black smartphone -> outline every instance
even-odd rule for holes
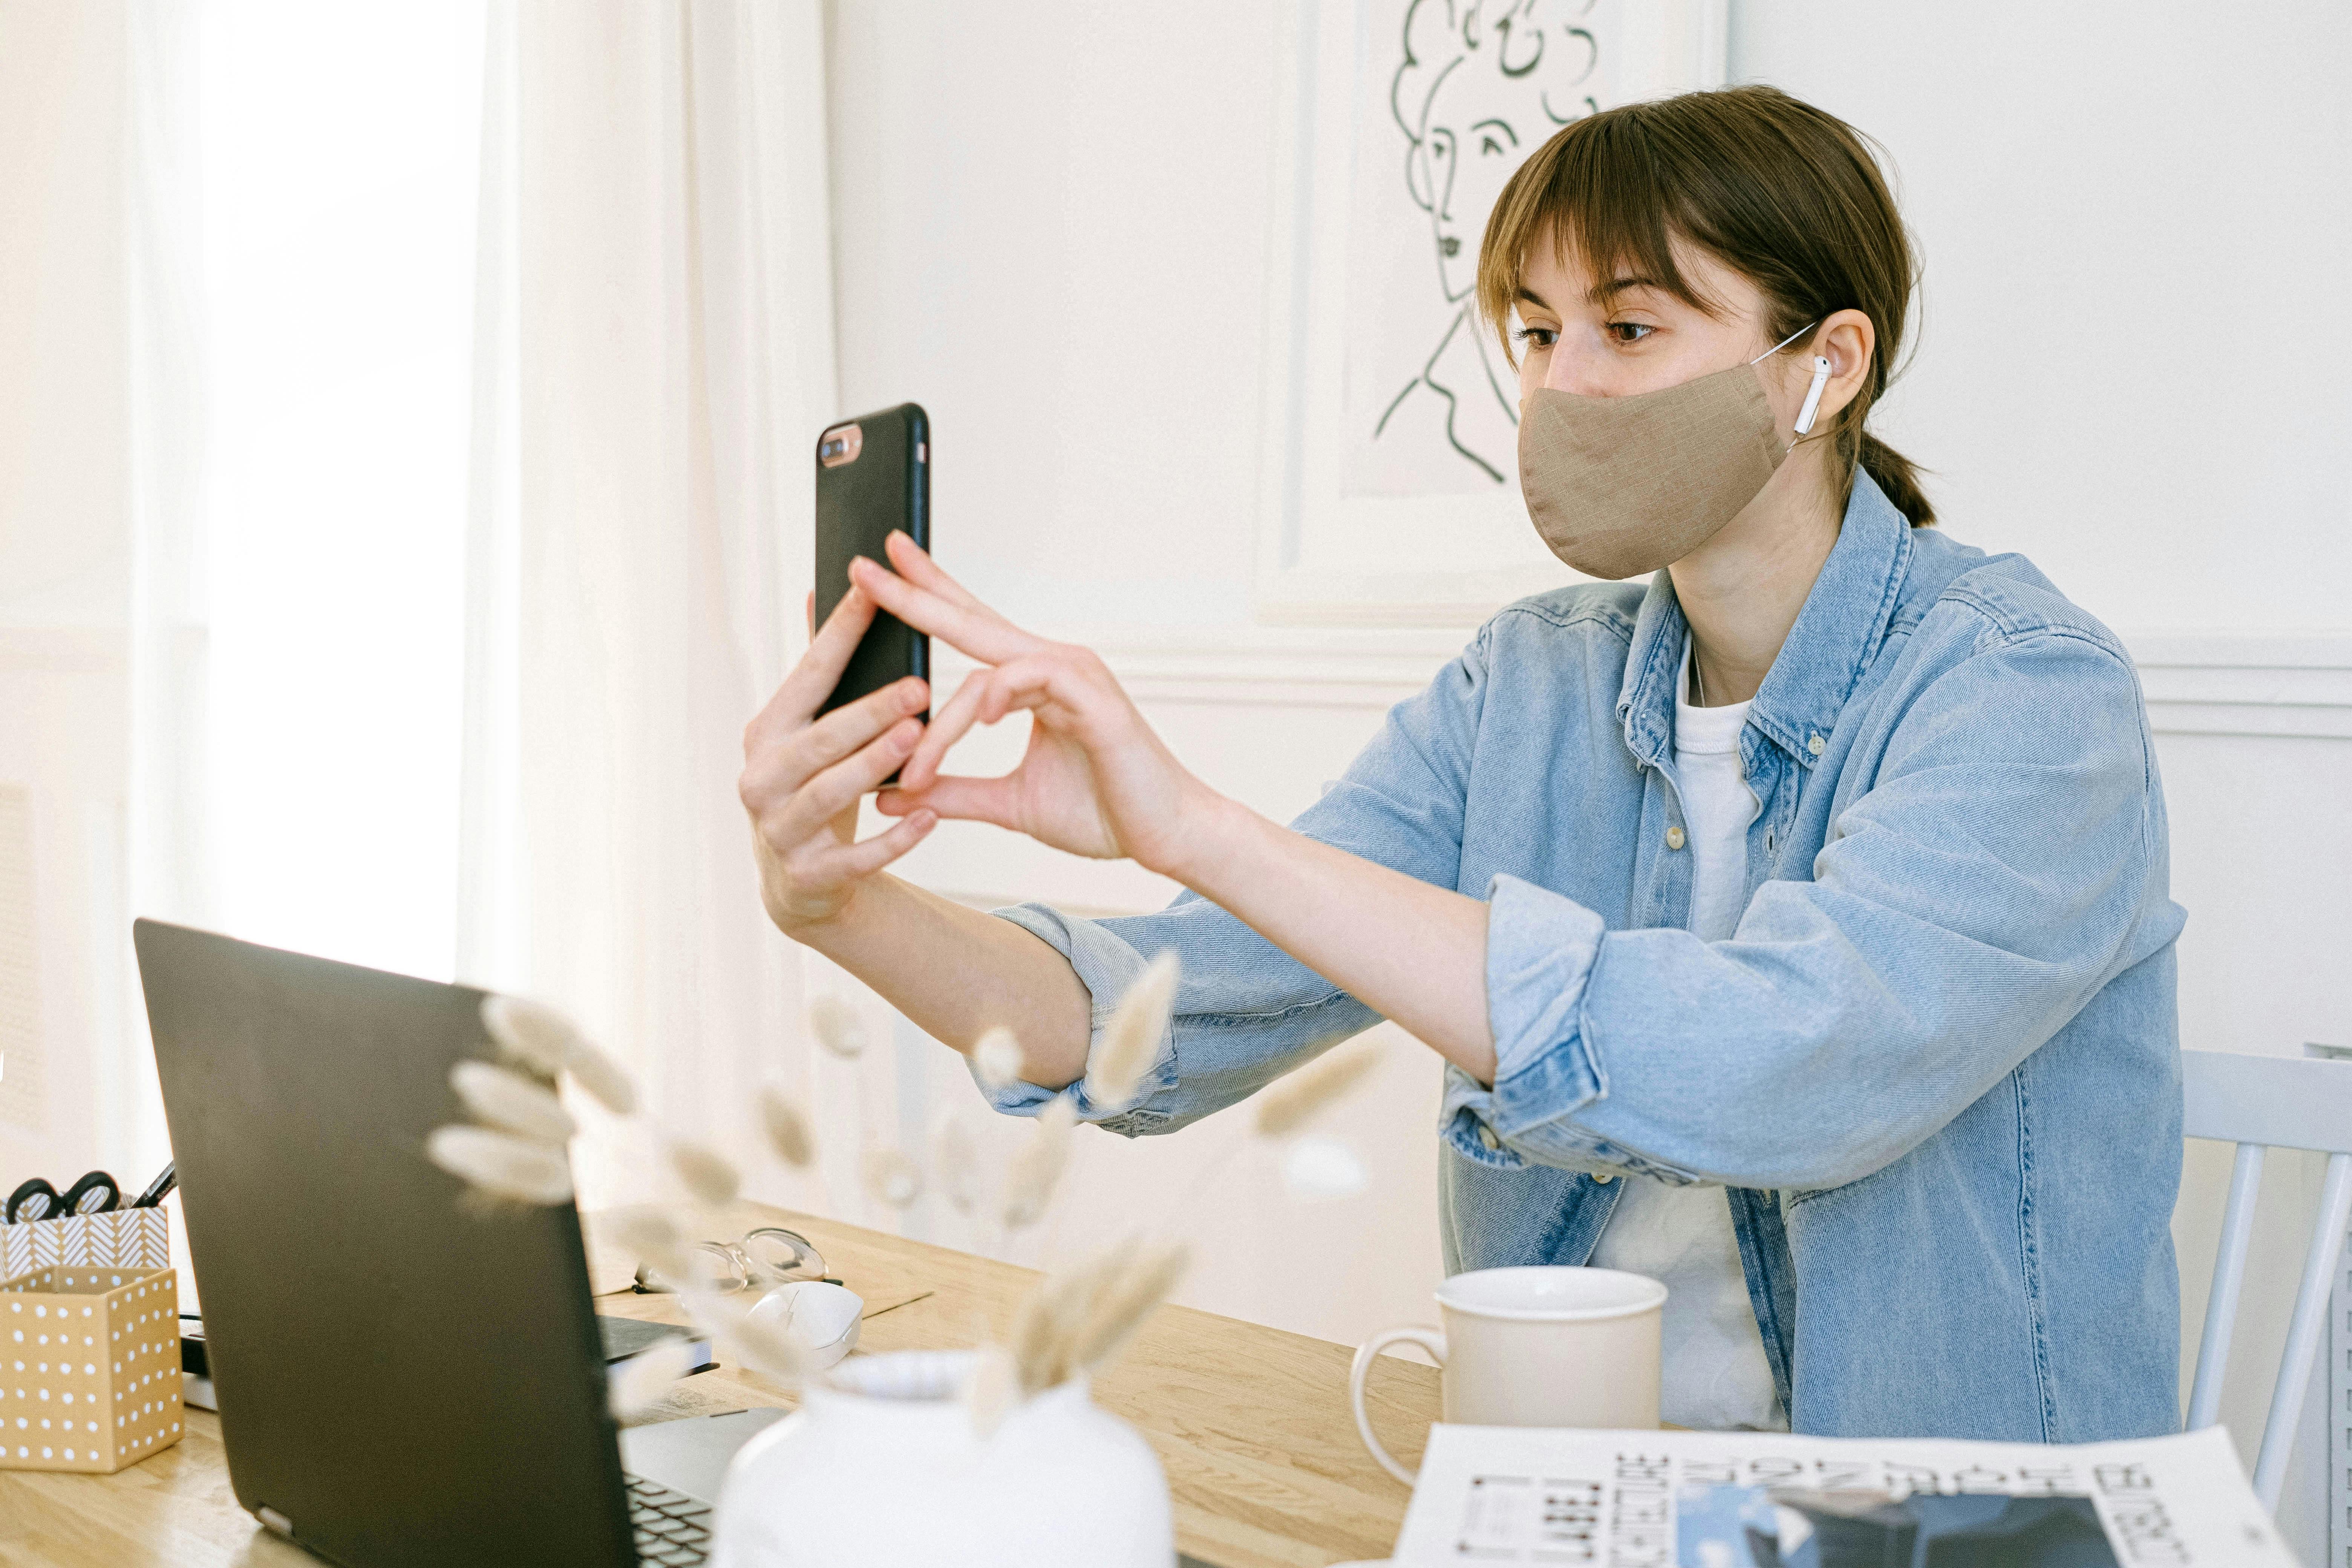
[[[815,623],[821,626],[848,591],[850,562],[862,554],[887,566],[885,542],[892,530],[904,530],[923,549],[929,550],[929,419],[920,405],[910,403],[830,426],[818,437],[815,453]],[[878,612],[819,713],[830,711],[909,676],[929,678],[929,638],[886,612]]]

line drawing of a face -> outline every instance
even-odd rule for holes
[[[1538,16],[1546,0],[1412,0],[1404,26],[1404,56],[1391,85],[1391,108],[1411,145],[1406,161],[1407,188],[1414,202],[1431,216],[1441,283],[1446,300],[1461,300],[1473,289],[1478,241],[1502,186],[1522,160],[1562,125],[1598,107],[1580,89],[1599,60],[1593,34],[1574,26],[1548,26]]]
[[[1492,209],[1511,173],[1562,125],[1598,110],[1585,88],[1600,60],[1593,33],[1576,25],[1598,1],[1594,0],[1411,0],[1402,28],[1402,58],[1391,84],[1391,113],[1407,138],[1405,192],[1428,216],[1440,291],[1457,310],[1420,376],[1400,392],[1381,417],[1378,436],[1417,389],[1434,393],[1448,404],[1445,436],[1454,451],[1501,483],[1517,423],[1516,375],[1495,368],[1487,332],[1468,331],[1479,247]],[[1439,367],[1461,360],[1465,337],[1475,342],[1476,374]]]

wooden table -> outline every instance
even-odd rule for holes
[[[1222,1568],[1284,1568],[1384,1556],[1399,1531],[1408,1494],[1362,1451],[1347,1405],[1347,1347],[1178,1306],[1163,1309],[1096,1384],[1097,1402],[1141,1430],[1158,1450],[1171,1484],[1179,1548]],[[260,1530],[234,1500],[216,1416],[193,1409],[181,1444],[110,1478],[0,1470],[0,1563],[11,1568],[291,1567],[318,1560]],[[868,1302],[860,1351],[969,1347],[1003,1325],[1035,1275],[1022,1268],[820,1218],[743,1205],[743,1224],[784,1223],[810,1237],[837,1275]],[[1439,1408],[1437,1373],[1423,1365],[1387,1359],[1372,1381],[1372,1418],[1391,1448],[1411,1462]],[[723,1367],[684,1383],[672,1405],[677,1415],[793,1402]],[[623,1294],[599,1297],[599,1312],[678,1321],[669,1298]]]

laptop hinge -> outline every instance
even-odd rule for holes
[[[256,1516],[266,1528],[277,1534],[289,1540],[293,1539],[294,1533],[290,1520],[275,1509],[266,1506],[256,1508]]]

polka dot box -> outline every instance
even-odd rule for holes
[[[176,1272],[63,1264],[0,1281],[0,1468],[112,1473],[179,1442],[184,1426]]]

